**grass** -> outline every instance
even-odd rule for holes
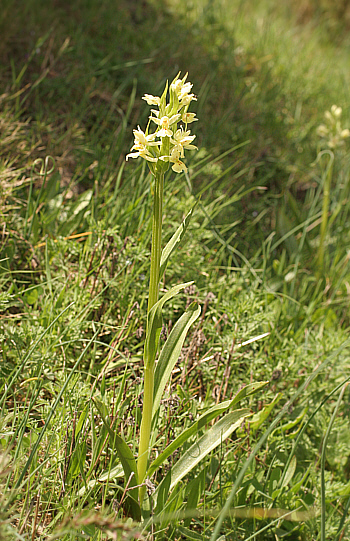
[[[348,538],[349,477],[348,308],[349,300],[348,233],[349,146],[335,151],[323,263],[317,259],[327,157],[315,161],[322,147],[315,131],[333,102],[343,107],[342,125],[349,126],[347,61],[349,53],[346,34],[334,44],[331,29],[338,24],[334,11],[315,12],[305,21],[296,8],[294,19],[274,2],[157,2],[113,2],[40,3],[28,1],[23,8],[8,0],[1,14],[0,212],[1,216],[0,511],[0,535],[5,539],[213,539],[255,540]],[[92,399],[98,399],[132,450],[136,451],[142,400],[142,356],[148,288],[152,189],[146,168],[123,160],[131,145],[132,127],[145,125],[146,115],[140,98],[144,92],[156,94],[180,69],[188,71],[198,93],[198,151],[189,164],[189,176],[165,177],[164,240],[168,239],[201,194],[181,249],[175,253],[162,288],[195,278],[195,283],[165,308],[163,334],[165,338],[187,304],[198,299],[203,313],[189,334],[163,400],[159,429],[154,435],[153,458],[214,404],[232,398],[243,385],[267,380],[269,385],[240,403],[254,414],[180,483],[170,498],[153,511],[153,521],[140,524],[131,521],[118,455]],[[173,454],[151,481],[157,487],[195,439]],[[322,33],[322,16],[331,33]]]

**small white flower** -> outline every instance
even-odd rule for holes
[[[198,119],[194,117],[196,116],[195,113],[190,113],[186,112],[188,113],[183,113],[181,118],[184,123],[186,124],[191,123],[198,120]]]
[[[190,130],[185,131],[181,128],[176,131],[171,141],[174,145],[174,149],[179,153],[179,157],[184,157],[184,149],[192,150],[198,148],[194,145],[190,144],[196,137],[196,135],[190,136]]]
[[[134,138],[134,144],[131,150],[135,149],[138,150],[142,149],[143,147],[152,146],[156,146],[160,144],[160,142],[153,141],[155,140],[156,134],[154,133],[146,136],[144,132],[141,129],[139,125],[137,130],[133,130]]]
[[[331,113],[332,113],[334,117],[339,118],[341,116],[342,112],[342,108],[335,105],[332,105],[331,109]]]
[[[175,148],[171,151],[171,155],[169,159],[169,161],[173,163],[172,170],[175,172],[180,173],[183,171],[187,172],[187,168],[185,165],[180,159],[180,155],[179,151]]]
[[[192,100],[198,101],[194,94],[184,94],[181,98],[180,102],[181,106],[185,106],[189,105]]]
[[[164,116],[159,119],[160,118],[155,118],[151,116],[150,119],[154,121],[157,125],[161,127],[161,129],[157,132],[156,133],[157,136],[164,137],[166,136],[171,137],[174,133],[170,130],[170,126],[178,121],[181,115],[180,114],[176,114],[169,118],[168,116]]]
[[[160,105],[160,97],[155,96],[148,94],[146,94],[141,98],[146,101],[148,105]]]

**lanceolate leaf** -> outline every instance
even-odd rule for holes
[[[194,301],[176,323],[162,349],[155,372],[154,383],[154,396],[152,414],[152,419],[158,410],[163,392],[173,369],[180,355],[182,347],[188,331],[190,327],[199,316],[201,311],[200,306]]]
[[[213,407],[197,419],[190,427],[185,430],[171,443],[165,449],[152,463],[147,473],[149,477],[160,467],[162,463],[184,443],[193,435],[200,431],[203,427],[220,414],[226,411],[230,405],[230,401],[226,401]]]
[[[198,432],[210,422],[218,416],[234,406],[243,398],[253,394],[265,386],[269,382],[260,382],[258,383],[253,383],[246,386],[241,389],[232,400],[227,400],[212,407],[199,417],[190,427],[185,430],[172,442],[165,449],[153,462],[150,466],[147,474],[149,477],[160,467],[163,462],[192,436]]]
[[[168,261],[172,253],[177,247],[181,241],[187,229],[194,210],[197,204],[197,202],[189,212],[186,216],[181,224],[174,234],[164,248],[161,255],[160,265],[159,280],[165,271]]]
[[[147,334],[145,343],[144,358],[145,367],[151,366],[155,360],[162,324],[162,309],[164,304],[173,297],[178,294],[179,291],[192,284],[194,282],[187,282],[189,283],[180,284],[172,288],[153,306],[148,315],[147,328]]]
[[[110,441],[111,445],[114,445],[119,459],[123,467],[125,478],[125,482],[129,484],[130,491],[129,489],[128,495],[132,498],[133,502],[129,502],[132,508],[135,520],[140,520],[141,516],[140,508],[137,502],[138,496],[137,488],[132,488],[138,484],[137,477],[137,469],[136,462],[131,450],[122,437],[115,432],[111,427],[106,415],[106,406],[94,397],[93,401],[101,417],[110,437]]]
[[[205,457],[222,442],[230,436],[240,425],[247,416],[251,415],[251,411],[246,408],[231,412],[221,419],[212,427],[195,443],[189,448],[167,474],[170,475],[170,480],[169,493],[173,489],[182,478],[186,475]],[[160,490],[162,482],[156,491]]]

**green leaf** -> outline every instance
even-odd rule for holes
[[[39,294],[38,293],[38,289],[36,288],[32,288],[34,289],[30,289],[25,295],[25,300],[29,305],[33,305],[37,302]]]
[[[201,534],[194,531],[192,531],[187,528],[183,526],[177,526],[177,532],[183,536],[183,538],[196,541],[203,541],[203,539],[208,539]]]
[[[160,100],[159,111],[159,118],[160,118],[165,115],[166,108],[166,104],[168,88],[168,81],[167,81],[162,95]]]
[[[292,487],[289,492],[292,494],[296,494],[302,487],[306,482],[311,470],[311,469],[313,465],[312,462],[303,476],[302,476],[301,480],[294,485]]]
[[[261,382],[251,383],[241,388],[233,398],[230,402],[230,407],[231,407],[236,404],[241,400],[246,397],[253,395],[264,387],[270,382],[268,381],[265,381]]]
[[[124,471],[121,464],[118,464],[110,470],[105,471],[101,474],[100,474],[98,478],[98,482],[104,482],[108,480],[110,481],[116,478],[123,477],[123,471]]]
[[[145,367],[149,367],[154,363],[157,351],[162,324],[162,309],[164,304],[173,297],[178,294],[179,291],[192,284],[194,282],[188,282],[173,287],[153,306],[148,315],[147,322],[147,334],[145,342],[144,359]]]
[[[122,437],[115,432],[111,427],[109,422],[106,417],[106,406],[102,402],[95,398],[92,398],[94,403],[109,434],[111,444],[114,445],[116,451],[119,459],[123,467],[126,484],[130,480],[129,485],[130,489],[128,494],[137,504],[138,495],[137,488],[133,488],[138,484],[137,477],[137,468],[135,459],[129,447]],[[132,517],[136,520],[140,520],[141,516],[140,506],[135,507],[136,516]]]
[[[197,464],[226,439],[237,429],[245,418],[251,414],[250,410],[246,408],[231,412],[221,419],[193,444],[183,455],[168,473],[170,478],[169,493],[178,484],[180,480],[192,470]],[[157,489],[156,494],[161,488],[163,480]]]
[[[297,461],[295,456],[293,456],[291,461],[280,486],[283,487],[287,486],[289,484],[293,477],[296,469]]]
[[[169,259],[172,253],[177,247],[182,240],[184,236],[189,224],[194,210],[197,204],[197,202],[189,212],[186,216],[183,221],[169,241],[164,248],[161,255],[160,265],[159,278],[160,279],[165,271]]]
[[[308,410],[308,406],[306,406],[298,416],[293,420],[289,421],[286,423],[276,428],[271,435],[272,438],[274,436],[280,432],[285,432],[289,431],[297,425],[298,425],[297,430],[292,433],[288,433],[283,437],[290,437],[294,438],[297,433],[301,430],[302,426],[302,422]]]
[[[154,396],[152,414],[152,419],[159,408],[161,398],[166,385],[170,377],[172,371],[180,355],[182,347],[188,331],[190,327],[199,316],[201,312],[200,306],[195,302],[189,306],[185,312],[176,323],[172,329],[170,334],[163,347],[156,367],[154,379]]]
[[[252,419],[249,423],[249,429],[251,434],[254,434],[268,417],[273,409],[277,404],[281,398],[282,397],[282,393],[278,393],[274,398],[271,403],[264,407],[261,411],[254,415]]]
[[[185,510],[186,510],[186,514],[190,512],[197,509],[198,503],[205,489],[206,483],[206,467],[204,467],[200,473],[193,479],[190,482],[186,487],[185,492],[185,498],[187,502]],[[184,521],[185,528],[191,524],[191,516],[187,516],[187,517]]]
[[[232,400],[227,400],[212,407],[200,416],[190,427],[185,430],[172,442],[165,449],[153,462],[150,466],[147,474],[149,477],[160,467],[163,462],[191,437],[219,415],[231,408],[235,405],[243,398],[253,394],[268,384],[268,382],[260,382],[258,383],[253,383],[245,386],[238,392]]]

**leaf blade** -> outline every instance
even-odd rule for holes
[[[145,342],[144,359],[145,367],[149,367],[154,363],[157,351],[160,333],[162,326],[162,308],[165,303],[179,293],[179,291],[187,287],[193,283],[193,281],[186,283],[180,284],[172,288],[153,306],[148,315],[147,322],[147,334]]]
[[[256,393],[270,382],[265,381],[264,382],[252,383],[247,385],[240,389],[233,399],[222,402],[212,407],[204,413],[189,427],[185,430],[167,446],[161,454],[153,461],[148,470],[147,475],[149,477],[161,466],[163,462],[194,434],[218,416],[234,406],[242,399]]]
[[[169,259],[174,250],[175,250],[182,240],[185,234],[188,227],[194,210],[197,205],[197,201],[188,213],[180,225],[162,251],[160,263],[159,280],[164,273]]]
[[[171,479],[169,487],[169,493],[173,489],[184,476],[188,473],[204,458],[223,441],[229,437],[240,425],[245,418],[251,414],[250,409],[244,408],[228,414],[221,419],[202,436],[196,443],[191,446],[175,464],[169,472]],[[162,481],[156,491],[161,487]]]
[[[176,323],[162,349],[155,372],[154,381],[154,395],[152,413],[152,419],[159,408],[161,398],[167,382],[174,367],[180,355],[182,347],[188,331],[190,327],[199,316],[201,312],[200,306],[194,302],[188,308]]]

